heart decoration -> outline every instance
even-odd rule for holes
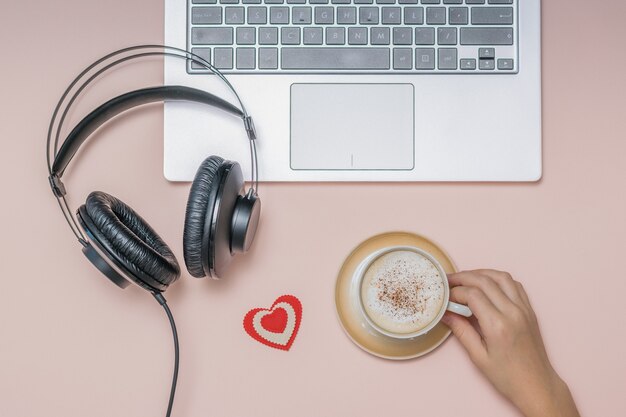
[[[282,295],[275,300],[270,309],[257,308],[250,310],[245,316],[243,322],[243,326],[246,332],[254,339],[263,344],[274,348],[288,351],[293,343],[298,331],[300,325],[302,313],[302,307],[299,299],[292,295]]]

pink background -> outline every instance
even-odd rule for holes
[[[181,334],[182,363],[174,416],[451,416],[517,416],[517,412],[491,389],[454,338],[425,358],[401,363],[379,360],[359,350],[343,333],[335,316],[333,297],[335,277],[344,257],[363,239],[383,231],[406,230],[423,234],[442,244],[460,268],[492,267],[508,270],[525,285],[539,315],[544,337],[555,367],[568,382],[584,416],[626,416],[626,362],[624,351],[626,340],[624,255],[626,247],[626,153],[625,74],[626,4],[622,1],[544,0],[543,5],[543,66],[544,178],[533,184],[270,184],[261,186],[264,209],[262,223],[252,254],[237,261],[230,278],[217,282],[192,279],[186,274],[166,293]],[[163,41],[163,5],[159,0],[66,1],[60,2],[11,2],[4,5],[0,18],[2,92],[0,133],[2,165],[0,333],[0,416],[156,416],[164,414],[172,366],[172,346],[166,317],[153,299],[136,286],[120,292],[87,263],[64,223],[47,185],[43,143],[51,111],[65,86],[77,71],[105,52],[134,43]],[[120,118],[93,137],[69,172],[70,204],[76,208],[93,188],[109,191],[137,209],[171,245],[182,264],[182,228],[188,185],[168,183],[162,176],[162,106],[150,106]],[[289,353],[270,349],[253,342],[242,330],[241,320],[250,307],[267,306],[281,293],[298,294],[305,308],[301,331]],[[125,90],[162,82],[162,67],[156,63],[134,66],[91,89],[72,117],[72,122],[106,98]]]

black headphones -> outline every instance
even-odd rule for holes
[[[185,263],[190,274],[195,277],[219,277],[225,272],[236,253],[245,253],[253,242],[258,224],[261,204],[257,195],[258,185],[258,168],[256,148],[256,133],[253,122],[235,89],[225,77],[206,60],[183,49],[161,45],[138,45],[118,50],[105,56],[91,64],[76,77],[64,92],[53,113],[48,131],[46,152],[50,186],[70,228],[83,247],[82,251],[92,264],[119,287],[126,288],[131,281],[150,292],[166,312],[171,326],[174,343],[174,369],[166,417],[170,417],[176,389],[179,364],[179,347],[177,331],[173,316],[162,293],[180,276],[180,267],[171,250],[150,225],[131,208],[120,200],[106,193],[98,191],[90,193],[85,204],[78,209],[74,218],[65,197],[66,189],[61,179],[68,165],[86,139],[102,125],[122,112],[144,104],[167,100],[189,101],[210,105],[241,118],[249,140],[251,159],[251,187],[245,192],[242,170],[237,162],[225,160],[217,156],[210,156],[201,163],[192,184],[186,208],[183,243]],[[239,107],[207,92],[182,86],[168,86],[140,89],[113,98],[92,111],[78,123],[58,148],[62,127],[69,110],[82,91],[102,73],[127,61],[150,56],[163,56],[177,58],[200,65],[224,82],[239,102]],[[57,118],[63,105],[64,109],[57,122]],[[78,84],[85,77],[85,82]]]
[[[117,198],[100,191],[90,193],[85,203],[77,211],[78,225],[72,216],[65,197],[66,191],[61,179],[68,165],[80,147],[90,135],[102,125],[124,111],[144,104],[167,100],[190,101],[212,106],[241,118],[250,141],[252,180],[250,189],[245,192],[242,170],[237,162],[225,160],[218,156],[210,156],[202,162],[193,181],[186,208],[183,240],[184,258],[188,272],[195,277],[219,277],[224,274],[236,253],[246,253],[254,240],[259,219],[261,203],[257,195],[258,177],[254,124],[234,89],[221,73],[201,57],[180,49],[158,45],[142,45],[117,51],[95,62],[79,75],[68,88],[57,105],[49,128],[47,149],[50,186],[69,224],[82,246],[83,253],[104,275],[121,288],[127,287],[131,281],[154,294],[161,292],[180,277],[180,267],[172,251],[150,225],[129,206]],[[152,55],[162,55],[181,58],[199,64],[223,80],[239,100],[241,108],[207,92],[183,86],[166,86],[146,88],[126,93],[112,99],[93,110],[74,127],[57,152],[58,142],[63,122],[69,109],[82,90],[101,73],[126,61]],[[78,88],[64,110],[56,131],[53,162],[50,153],[53,128],[62,103],[77,83],[100,64],[118,56],[122,57],[98,70]]]

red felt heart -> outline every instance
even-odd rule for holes
[[[257,308],[250,310],[245,316],[243,322],[243,326],[246,332],[254,339],[268,346],[278,349],[285,350],[289,350],[295,338],[299,328],[302,314],[302,307],[300,301],[295,296],[289,295],[284,295],[277,298],[270,309]]]
[[[274,333],[283,333],[287,325],[288,315],[285,309],[281,308],[277,308],[270,314],[262,317],[260,322],[262,327],[267,330]]]

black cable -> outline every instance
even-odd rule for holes
[[[177,332],[175,323],[174,319],[165,299],[162,294],[158,292],[152,293],[154,297],[164,309],[168,317],[172,330],[174,343],[175,357],[174,366],[173,377],[167,411],[166,413],[166,417],[170,417],[172,409],[176,388],[178,376],[179,362],[179,345]]]

